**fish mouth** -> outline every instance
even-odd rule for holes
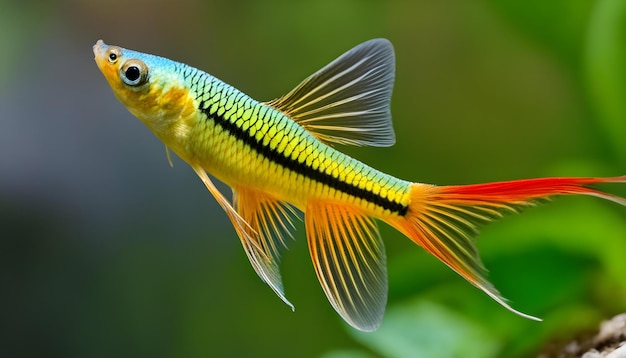
[[[92,48],[94,55],[96,59],[102,55],[106,50],[107,46],[108,47],[101,39],[97,41],[95,45],[92,46]]]
[[[110,46],[106,44],[101,39],[96,42],[96,44],[92,46],[92,48],[94,55],[94,59],[99,69],[104,72],[104,71],[107,66],[106,53]]]

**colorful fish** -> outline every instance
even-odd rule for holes
[[[387,301],[386,257],[376,220],[385,222],[405,235],[510,311],[530,319],[538,319],[512,309],[487,280],[474,242],[481,225],[555,195],[578,194],[592,195],[626,205],[626,199],[589,188],[590,183],[626,182],[626,176],[607,178],[547,178],[455,186],[437,186],[403,180],[377,170],[337,150],[332,144],[392,146],[395,142],[389,105],[394,81],[395,59],[392,45],[386,39],[374,39],[356,46],[305,80],[285,96],[268,102],[259,102],[209,74],[187,65],[156,56],[107,45],[101,39],[93,47],[96,63],[119,100],[176,154],[191,166],[230,218],[253,268],[284,302],[293,307],[285,297],[279,267],[281,250],[287,237],[291,237],[298,210],[303,212],[309,249],[317,277],[332,306],[348,323],[359,330],[372,331],[379,327]],[[233,192],[232,201],[217,190],[208,174],[230,186]]]

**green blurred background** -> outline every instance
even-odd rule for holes
[[[320,289],[311,264],[301,225],[282,265],[287,297],[297,306],[293,314],[254,273],[226,216],[189,167],[176,158],[171,170],[162,144],[116,100],[94,63],[91,47],[100,37],[108,43],[160,55],[199,67],[261,100],[277,97],[354,45],[373,37],[386,37],[394,43],[398,63],[392,107],[398,144],[391,148],[344,148],[348,153],[380,169],[406,179],[441,184],[459,184],[554,175],[607,176],[626,174],[626,0],[341,1],[337,0],[295,1],[106,0],[0,1],[0,331],[0,356],[11,357],[454,357],[534,356],[542,347],[595,327],[602,320],[626,310],[626,210],[616,204],[589,197],[564,198],[486,227],[478,243],[493,282],[517,309],[546,319],[542,324],[512,315],[392,229],[381,227],[389,257],[390,294],[387,314],[379,332],[365,334],[352,330],[336,315]],[[626,197],[624,185],[605,186],[607,190]]]

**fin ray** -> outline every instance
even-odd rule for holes
[[[282,281],[278,265],[279,252],[276,246],[276,241],[284,243],[281,231],[283,228],[288,233],[292,220],[286,215],[292,211],[280,202],[270,200],[268,197],[261,196],[255,197],[234,193],[234,208],[228,200],[214,185],[203,168],[196,165],[191,165],[220,206],[224,209],[241,241],[245,252],[252,266],[261,279],[270,286],[275,293],[293,310],[294,306],[285,297]]]
[[[597,183],[625,182],[626,176],[611,178],[547,178],[458,186],[438,186],[413,183],[411,189],[411,201],[406,217],[391,219],[387,222],[447,265],[507,309],[525,318],[536,320],[540,319],[517,311],[510,306],[497,290],[485,277],[486,270],[482,264],[475,243],[481,226],[510,213],[516,213],[527,207],[546,200],[555,195],[580,194],[600,197],[626,206],[626,199],[587,187],[587,185]]]
[[[540,319],[518,311],[512,308],[500,294],[496,288],[485,278],[486,271],[480,259],[479,254],[474,242],[481,225],[501,217],[508,212],[518,212],[522,207],[533,205],[532,200],[525,201],[507,202],[495,202],[491,203],[481,202],[476,205],[459,205],[446,197],[444,193],[447,188],[421,184],[413,184],[411,205],[407,217],[388,221],[390,224],[447,265],[472,284],[480,289],[497,302],[513,313],[529,319],[536,320]]]
[[[261,251],[258,259],[261,264],[260,268],[269,277],[276,277],[270,286],[274,286],[279,287],[282,293],[282,284],[278,265],[280,261],[281,249],[287,247],[285,240],[285,235],[293,239],[292,232],[294,228],[293,219],[296,215],[295,211],[289,204],[279,201],[268,194],[246,188],[239,188],[233,191],[233,202],[235,209],[256,233],[257,247]]]
[[[319,281],[328,299],[337,312],[352,326],[363,331],[373,331],[380,325],[387,300],[387,284],[386,261],[383,243],[374,220],[364,215],[357,209],[338,204],[321,201],[307,202],[305,218],[305,223],[310,252]]]
[[[322,141],[353,145],[390,146],[395,143],[395,135],[393,131],[389,106],[395,74],[395,59],[392,45],[387,39],[374,39],[358,45],[306,79],[285,96],[266,103],[283,112]]]

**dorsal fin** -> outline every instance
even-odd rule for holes
[[[266,103],[286,114],[322,141],[356,145],[389,146],[395,144],[395,135],[392,127],[390,105],[395,73],[395,58],[392,44],[387,39],[374,39],[358,45],[306,79],[290,92],[284,96]]]

